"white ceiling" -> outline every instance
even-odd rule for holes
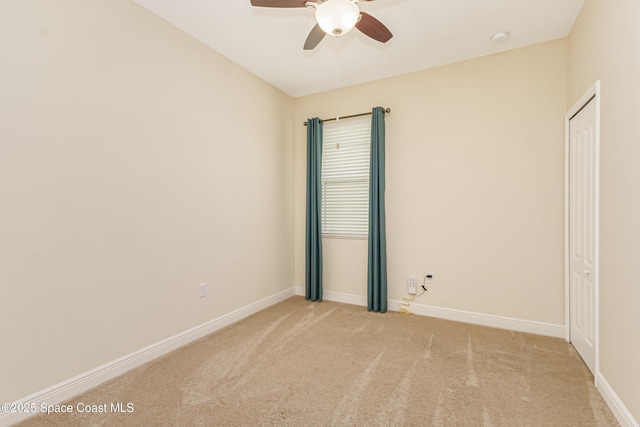
[[[249,0],[133,0],[139,4],[261,78],[293,97],[298,97],[343,87],[421,70],[552,40],[567,36],[585,0],[380,0],[358,3],[361,9],[377,18],[390,29],[395,36],[385,44],[374,41],[355,29],[337,40],[329,35],[312,51],[303,51],[302,47],[308,34],[315,24],[314,10],[302,8],[289,9],[252,7]],[[489,38],[498,31],[507,31],[511,35],[505,44],[493,45]]]

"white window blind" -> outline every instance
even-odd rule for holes
[[[369,173],[371,117],[365,116],[336,122],[325,123],[323,127],[322,176],[322,234],[326,236],[347,237],[367,237],[368,231]]]

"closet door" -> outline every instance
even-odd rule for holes
[[[569,120],[569,251],[570,340],[591,371],[595,373],[596,345],[596,267],[596,249],[597,171],[597,145],[596,126],[597,102],[594,96],[580,111]]]

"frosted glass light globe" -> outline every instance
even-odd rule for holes
[[[316,12],[316,18],[319,25],[325,33],[335,36],[339,36],[345,34],[351,30],[357,22],[360,12],[356,4],[348,0],[326,0],[317,7]]]

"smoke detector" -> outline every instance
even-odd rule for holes
[[[490,41],[495,45],[499,45],[505,43],[509,36],[509,32],[498,32],[491,36]]]

